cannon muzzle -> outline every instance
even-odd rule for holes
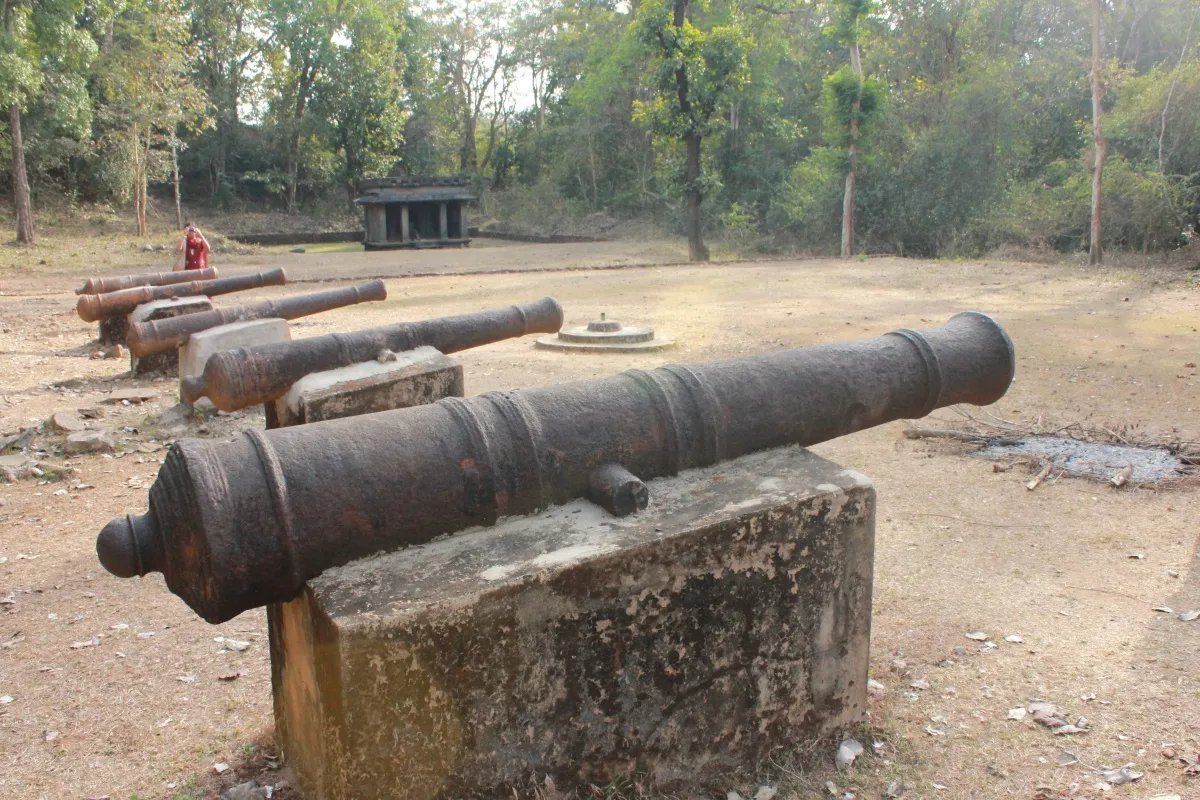
[[[155,286],[219,278],[217,268],[209,267],[202,270],[194,270],[151,273],[105,278],[94,278],[86,280],[82,287],[74,291],[77,295],[109,293],[139,286]]]
[[[176,317],[131,324],[128,336],[128,345],[132,353],[139,358],[177,347],[195,333],[225,324],[272,317],[293,319],[363,302],[384,300],[388,296],[383,280],[375,280],[359,285],[274,300],[266,300],[235,307],[224,308]]]
[[[287,283],[286,273],[281,267],[273,270],[238,276],[208,280],[202,280],[156,286],[139,286],[99,295],[83,294],[77,302],[77,312],[84,321],[89,322],[130,313],[139,305],[157,300],[200,295],[212,296]]]
[[[532,333],[555,333],[561,328],[563,317],[561,306],[550,296],[533,303],[347,333],[338,333],[216,353],[207,362],[202,375],[185,378],[181,381],[180,399],[189,406],[205,395],[218,409],[228,412],[272,400],[285,394],[293,383],[309,374],[374,360],[383,349],[399,352],[429,345],[446,354]]]
[[[120,577],[163,571],[168,587],[209,622],[221,623],[252,607],[288,600],[321,571],[379,551],[427,542],[436,537],[589,495],[618,514],[646,507],[644,481],[774,447],[813,444],[896,419],[921,417],[942,406],[959,403],[988,404],[1004,395],[1014,375],[1014,347],[1003,329],[986,315],[967,311],[939,327],[923,331],[900,330],[875,339],[797,349],[694,366],[672,366],[577,383],[443,400],[434,404],[267,431],[253,430],[227,441],[184,439],[173,446],[150,492],[149,513],[110,521],[96,541],[100,561]]]

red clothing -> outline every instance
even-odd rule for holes
[[[186,240],[185,270],[201,270],[207,268],[207,258],[208,248],[206,243],[198,236],[189,236]]]

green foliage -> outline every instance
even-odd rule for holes
[[[852,122],[858,122],[858,139],[868,135],[871,122],[886,105],[886,85],[880,80],[870,77],[859,79],[847,64],[831,75],[824,82],[823,99],[826,118],[825,127],[825,139],[830,145],[844,147],[851,143]]]

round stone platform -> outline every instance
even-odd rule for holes
[[[674,346],[674,340],[656,336],[652,327],[644,326],[623,326],[619,321],[606,319],[606,315],[602,313],[600,319],[583,326],[563,329],[555,336],[542,337],[536,341],[536,346],[547,349],[593,352],[650,352],[663,350]]]

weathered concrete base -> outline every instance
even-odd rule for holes
[[[179,357],[178,374],[180,379],[202,374],[209,358],[216,352],[290,340],[290,328],[286,320],[279,318],[265,318],[239,322],[215,327],[194,334],[178,349]],[[201,398],[202,403],[209,404],[208,398]]]
[[[651,507],[631,517],[615,518],[584,500],[331,570],[312,582],[295,601],[270,608],[276,717],[280,745],[306,800],[529,796],[531,784],[551,775],[559,788],[643,771],[656,786],[694,786],[730,768],[751,768],[775,748],[794,748],[813,736],[861,718],[865,710],[872,585],[875,493],[866,479],[799,448],[784,448],[650,482]]]
[[[210,298],[201,295],[173,299],[159,300],[140,305],[126,317],[128,324],[160,320],[184,315],[212,310],[213,304]],[[142,357],[131,354],[131,372],[135,375],[155,373],[173,374],[178,370],[179,352],[177,348],[172,349]]]
[[[463,371],[459,363],[431,347],[423,347],[396,354],[396,360],[381,363],[373,361],[309,375],[294,384],[285,396],[275,401],[273,410],[279,427],[295,425],[426,404],[450,396],[462,397],[464,392]]]
[[[127,316],[120,315],[100,320],[98,324],[99,330],[98,337],[100,345],[107,346],[117,345],[126,346],[129,324]]]

